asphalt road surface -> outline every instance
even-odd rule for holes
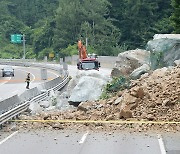
[[[14,95],[19,94],[25,91],[26,89],[26,84],[25,80],[28,72],[31,74],[30,78],[31,76],[30,88],[32,88],[45,81],[43,80],[41,80],[41,72],[40,68],[24,67],[11,66],[14,68],[15,76],[13,77],[2,77],[2,73],[1,69],[5,66],[1,65],[0,66],[0,100],[2,100],[6,98],[10,97]],[[52,80],[54,78],[58,76],[58,73],[50,70],[47,71],[48,80]]]
[[[68,70],[69,74],[71,77],[75,77],[78,73],[79,72],[83,70],[78,70],[76,65],[68,65]],[[104,75],[109,76],[110,76],[112,69],[108,68],[105,68],[101,67],[98,72],[99,72]],[[62,69],[63,68],[61,64],[61,66],[58,64],[50,64],[48,65],[59,67],[59,65]]]
[[[0,153],[3,154],[180,154],[180,133],[172,134],[174,133],[158,134],[154,133],[150,134],[140,133],[116,132],[112,133],[113,132],[101,132],[97,133],[88,131],[81,132],[57,130],[53,131],[46,130],[42,131],[17,131],[9,133],[1,132],[0,141]]]

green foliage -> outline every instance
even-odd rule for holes
[[[38,21],[41,22],[36,24],[37,28],[33,29],[33,32],[31,36],[30,37],[32,41],[34,49],[34,52],[38,55],[39,52],[47,48],[51,48],[52,44],[53,30],[54,29],[50,26],[53,22],[54,21],[47,20],[45,21]],[[37,26],[40,24],[42,26]]]
[[[23,56],[23,49],[21,45],[13,44],[8,44],[10,45],[6,46],[1,49],[0,50],[0,57],[2,58],[9,59],[13,58],[11,59],[21,59]],[[29,46],[27,46],[26,49],[26,58],[32,59],[35,58],[35,55],[31,47]]]
[[[119,0],[60,0],[0,0],[0,55],[4,57],[22,57],[22,44],[16,45],[12,45],[10,42],[10,34],[25,34],[26,38],[27,52],[27,57],[37,57],[41,60],[51,50],[60,56],[68,56],[77,53],[76,45],[78,40],[80,39],[85,42],[86,38],[88,38],[88,53],[95,53],[99,55],[118,55],[119,53],[129,49],[139,48],[143,48],[149,39],[151,39],[154,34],[159,33],[172,33],[170,32],[180,33],[179,10],[180,4],[179,0],[172,0],[173,9],[171,6],[171,0]],[[16,53],[18,47],[20,53]],[[7,53],[10,50],[14,52]],[[171,15],[173,16],[169,19]]]
[[[29,59],[35,59],[36,57],[36,56],[32,47],[31,46],[27,46],[26,49],[26,58]]]
[[[60,57],[63,57],[73,55],[77,55],[78,54],[77,45],[78,44],[73,44],[75,45],[69,45],[67,48],[60,50],[59,54],[60,52]]]
[[[58,6],[59,0],[23,0],[9,0],[7,1],[11,2],[9,6],[9,12],[15,16],[18,19],[22,21],[28,26],[34,27],[34,26],[39,20],[46,19],[47,17],[51,18],[54,16],[55,10],[56,10]]]
[[[60,5],[57,11],[56,20],[57,25],[56,27],[54,39],[54,45],[55,49],[60,50],[63,48],[65,48],[70,44],[74,44],[78,39],[85,40],[85,38],[88,38],[88,43],[91,47],[95,48],[98,54],[101,55],[112,55],[112,48],[115,47],[119,38],[120,34],[119,29],[114,26],[109,18],[105,17],[108,16],[108,8],[110,5],[107,0],[97,0],[89,1],[73,0],[75,1],[67,0],[61,0]]]
[[[159,52],[155,51],[157,52],[151,52],[150,56],[151,64],[151,69],[153,70],[164,67],[165,66],[164,61],[164,52],[160,51]]]
[[[123,76],[119,76],[121,77],[115,78],[113,79],[111,83],[107,84],[106,89],[105,90],[109,92],[114,92],[121,91],[125,89],[128,89],[130,85],[130,79]]]
[[[172,0],[172,5],[174,9],[174,11],[171,17],[172,22],[173,20],[174,32],[178,34],[180,33],[180,1],[178,0]]]
[[[22,58],[23,52],[21,48],[20,50],[20,46],[12,44],[11,44],[7,46],[5,46],[5,47],[1,49],[0,56],[2,58],[7,58],[5,59],[13,58],[17,59]]]
[[[117,45],[117,46],[112,48],[112,50],[113,56],[117,56],[118,54],[128,50],[128,46],[125,44],[121,45]]]
[[[40,60],[43,60],[46,55],[48,58],[49,54],[50,53],[54,53],[53,48],[46,48],[44,49],[40,52],[39,53],[37,58]]]
[[[172,26],[171,28],[168,20],[167,20],[171,14],[172,10],[171,5],[170,7],[171,0],[154,0],[156,1],[148,0],[123,0],[119,1],[115,0],[108,0],[110,1],[112,5],[112,9],[110,10],[110,14],[111,18],[117,19],[113,21],[114,25],[115,25],[120,29],[121,33],[122,34],[120,39],[119,40],[119,44],[123,44],[125,43],[128,47],[128,49],[143,48],[149,39],[151,39],[154,34],[159,33],[171,33],[172,31]]]
[[[173,27],[171,22],[170,19],[171,18],[164,18],[160,20],[156,23],[155,24],[153,28],[151,29],[152,31],[153,32],[157,34],[168,34],[172,32],[173,31]]]
[[[126,77],[122,76],[121,76],[117,78],[113,78],[113,80],[109,83],[108,83],[104,89],[102,94],[101,97],[101,98],[106,99],[104,98],[108,98],[113,95],[113,93],[124,90],[125,89],[129,89],[130,87],[130,79]]]

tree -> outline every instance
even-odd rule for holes
[[[172,0],[172,4],[173,8],[174,8],[173,13],[171,17],[172,22],[173,20],[174,32],[178,34],[179,32],[180,34],[180,1],[178,0]]]
[[[54,26],[54,21],[53,21],[49,19],[45,20],[41,20],[36,24],[35,25],[35,29],[33,29],[31,34],[30,39],[32,40],[32,44],[34,49],[34,51],[38,57],[38,53],[46,48],[51,48],[53,42],[52,42],[53,40],[52,39],[54,34],[53,30],[54,28],[53,24]]]
[[[8,0],[12,2],[10,6],[9,4],[9,11],[17,18],[26,24],[27,26],[34,27],[35,24],[40,20],[46,19],[47,18],[51,18],[54,16],[55,10],[56,10],[58,6],[59,0],[23,0]]]
[[[93,47],[95,47],[97,53],[101,55],[108,55],[112,54],[112,52],[111,48],[116,46],[118,39],[120,35],[119,30],[112,24],[111,19],[108,18],[109,8],[108,8],[110,5],[107,0],[88,0],[90,1],[76,0],[73,1],[69,0],[61,0],[59,5],[60,5],[57,11],[56,20],[56,27],[54,41],[54,46],[56,50],[60,50],[67,47],[70,43],[72,45],[77,42],[78,39],[81,39],[85,41],[85,38],[88,38],[88,44]]]
[[[110,0],[108,1],[112,4],[112,8],[110,13],[110,17],[117,19],[112,22],[120,29],[122,36],[119,41],[119,44],[123,45],[123,44],[127,45],[129,49],[140,48],[144,48],[148,40],[151,39],[154,34],[163,32],[164,33],[168,33],[172,32],[172,28],[169,23],[168,19],[171,13],[171,11],[170,0],[139,0],[133,1],[135,0],[124,0],[118,1],[114,0]]]

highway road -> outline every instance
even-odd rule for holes
[[[43,130],[39,131],[17,131],[9,133],[4,132],[3,134],[1,131],[0,142],[0,153],[3,154],[180,154],[180,133],[173,134],[173,133],[158,134],[154,133],[149,134],[145,133],[139,133],[117,132],[94,132],[86,131],[82,132],[63,130],[58,131],[58,130],[51,131],[49,130]]]
[[[151,132],[145,133],[130,133],[126,131],[106,132],[94,132],[86,130],[82,131],[68,130],[21,130],[10,131],[3,128],[0,132],[0,154],[180,154],[180,132],[172,133]],[[0,78],[2,80],[0,84],[0,94],[4,93],[3,89],[8,90],[8,85],[11,86],[11,94],[15,90],[25,90],[25,85],[24,80],[27,72],[31,72],[32,74],[33,83],[31,83],[31,87],[42,82],[40,79],[40,70],[36,68],[27,68],[15,67],[15,78]],[[68,66],[69,73],[72,77],[76,75],[78,71],[75,66]],[[105,75],[110,75],[111,69],[105,69],[101,68],[100,72]],[[49,78],[57,76],[52,72],[48,72],[51,74]],[[50,64],[56,66],[60,66],[57,64]],[[4,81],[8,79],[10,81]]]
[[[83,71],[82,70],[78,70],[77,67],[78,66],[72,65],[68,65],[68,70],[69,74],[71,77],[75,77],[78,73],[79,72]],[[112,75],[111,74],[112,69],[108,68],[100,68],[98,72],[103,75],[108,76]],[[59,65],[62,69],[63,68],[62,65],[56,64],[48,64],[52,66],[59,67]]]
[[[30,88],[32,88],[45,81],[43,80],[41,80],[41,72],[40,68],[26,67],[11,66],[14,68],[15,76],[13,77],[2,77],[2,73],[1,69],[5,66],[1,65],[0,66],[0,100],[2,100],[6,98],[10,97],[17,94],[20,94],[26,90],[26,86],[25,79],[27,75],[28,72],[31,73],[31,79]],[[48,76],[48,80],[51,80],[59,75],[57,72],[50,70],[47,71]]]

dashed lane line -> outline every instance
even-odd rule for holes
[[[13,133],[6,138],[4,140],[0,141],[0,145],[1,145],[9,139],[18,133],[18,131],[17,131]]]
[[[79,142],[79,144],[83,144],[84,143],[86,139],[88,134],[90,133],[88,132],[84,134]]]
[[[163,140],[161,135],[159,134],[157,134],[158,138],[158,140],[160,148],[161,154],[166,154],[166,152]]]

